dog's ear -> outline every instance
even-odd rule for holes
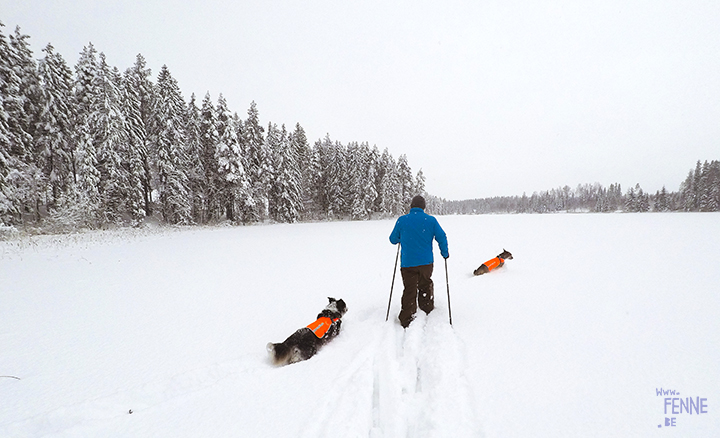
[[[336,301],[337,304],[336,305],[338,311],[342,314],[343,314],[347,311],[347,307],[346,304],[343,299],[341,299]]]
[[[337,301],[337,300],[331,297],[328,297],[329,303],[332,303]]]

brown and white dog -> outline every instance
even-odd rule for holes
[[[512,254],[503,248],[503,252],[496,257],[492,259],[487,261],[478,267],[473,273],[475,275],[481,275],[487,273],[496,268],[503,266],[506,259],[513,259]]]

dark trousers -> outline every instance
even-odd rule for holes
[[[412,267],[401,268],[401,274],[403,279],[404,287],[401,303],[402,304],[401,311],[398,317],[403,327],[407,327],[414,318],[418,306],[426,313],[430,313],[434,307],[434,287],[431,278],[433,270],[433,264]]]

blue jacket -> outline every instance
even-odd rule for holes
[[[395,244],[400,243],[402,248],[401,255],[401,267],[411,267],[433,264],[433,251],[432,244],[433,238],[437,241],[443,258],[449,257],[447,238],[435,217],[427,214],[420,208],[412,208],[408,214],[398,218],[390,237],[390,243]]]

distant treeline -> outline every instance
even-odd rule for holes
[[[566,186],[541,192],[535,192],[530,196],[497,197],[456,201],[443,201],[442,212],[446,214],[522,213],[547,213],[564,211],[577,212],[602,212],[697,211],[707,212],[720,211],[720,161],[703,162],[698,161],[695,170],[691,170],[677,192],[668,192],[664,186],[653,195],[643,191],[639,184],[628,189],[624,194],[620,184],[612,184],[607,188],[598,183],[579,185],[574,189]]]
[[[341,144],[327,136],[310,147],[300,123],[290,130],[272,123],[261,125],[256,104],[252,102],[244,120],[229,109],[221,93],[215,104],[208,93],[198,104],[194,94],[187,103],[167,66],[163,66],[154,83],[143,56],[138,54],[134,65],[123,72],[107,64],[105,55],[96,51],[92,44],[84,47],[73,73],[61,55],[49,44],[43,49],[44,57],[35,61],[26,36],[18,29],[6,38],[0,22],[0,226],[39,225],[51,230],[80,227],[98,228],[113,224],[136,225],[149,218],[171,224],[204,224],[225,221],[245,224],[268,220],[291,223],[301,220],[356,219],[398,215],[406,210],[413,195],[424,192],[423,171],[413,174],[404,154],[397,158],[366,143]],[[428,201],[430,211],[437,206],[434,197]]]

